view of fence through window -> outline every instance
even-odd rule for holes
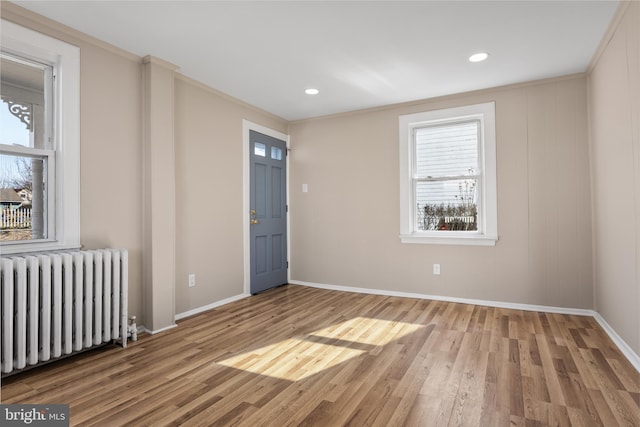
[[[468,179],[464,180],[447,181],[449,187],[457,187],[458,194],[456,194],[448,201],[439,203],[417,202],[417,222],[418,230],[425,231],[447,230],[450,231],[477,231],[477,205],[475,200],[477,181]]]
[[[415,186],[416,208],[416,229],[422,231],[478,231],[478,192],[480,176],[478,172],[478,144],[480,125],[478,119],[469,121],[456,122],[432,125],[416,129],[415,134],[416,174]]]
[[[36,197],[41,197],[39,201],[35,203],[37,209],[34,209],[34,183],[33,170],[41,171],[37,174],[42,178],[45,160],[20,156],[0,154],[0,167],[1,171],[0,182],[0,240],[7,241],[40,239],[44,237],[44,224],[42,208],[38,210],[38,206],[42,207],[44,203],[42,190],[36,192]],[[44,181],[36,182],[35,187],[44,188]]]

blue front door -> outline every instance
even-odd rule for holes
[[[250,290],[253,294],[287,283],[287,233],[286,178],[286,142],[254,131],[250,131],[250,237],[251,241],[250,252],[251,275]]]

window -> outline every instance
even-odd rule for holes
[[[278,160],[282,160],[282,149],[277,147],[273,147],[272,145],[271,150],[271,159]]]
[[[254,142],[254,155],[262,157],[266,157],[266,146],[265,144],[256,142],[255,144]]]
[[[55,171],[55,156],[51,146],[50,129],[51,122],[45,117],[45,113],[51,111],[51,97],[52,69],[50,65],[37,63],[14,55],[0,53],[1,82],[0,91],[0,125],[2,129],[0,136],[0,143],[3,147],[0,156],[0,187],[2,188],[0,237],[2,241],[42,240],[48,237],[48,225],[54,217],[50,217],[54,207],[47,206],[50,200],[45,191],[56,179],[48,173]]]
[[[400,116],[400,158],[401,230],[400,237],[403,243],[466,244],[477,245],[494,245],[497,239],[495,108],[494,102]]]
[[[0,248],[4,254],[79,247],[79,48],[3,20],[0,59],[0,176]]]

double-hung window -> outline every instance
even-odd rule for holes
[[[52,66],[3,52],[0,56],[0,67],[2,78],[0,89],[0,124],[2,128],[0,135],[0,166],[2,170],[0,181],[3,192],[1,215],[0,236],[4,241],[43,240],[48,238],[50,227],[54,219],[52,214],[55,208],[49,204],[55,200],[54,190],[48,191],[55,184],[55,152],[52,146],[51,129],[51,118],[46,116],[51,113]]]
[[[0,248],[3,253],[15,253],[79,247],[79,48],[3,20],[0,49]]]
[[[406,243],[494,245],[497,237],[495,141],[495,109],[494,102],[400,116],[400,148],[401,240]]]

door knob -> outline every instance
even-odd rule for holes
[[[257,219],[253,218],[250,220],[250,224],[253,225],[257,224],[260,222]]]
[[[250,209],[250,214],[251,216],[255,216],[256,214],[256,210],[252,209],[251,211]]]

